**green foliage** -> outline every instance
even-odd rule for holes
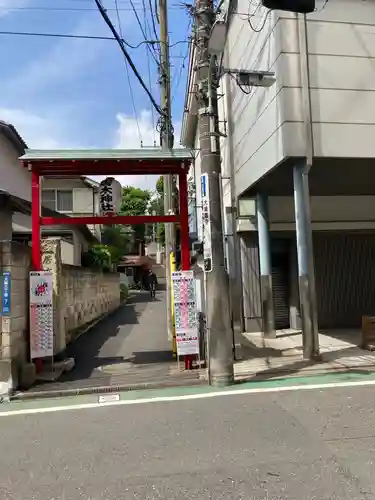
[[[156,190],[159,196],[159,197],[163,198],[164,191],[164,187],[163,176],[160,176],[156,184]]]
[[[142,189],[130,186],[123,187],[123,193],[121,211],[121,215],[127,215],[132,216],[143,215],[146,213],[151,197],[151,192],[148,190],[142,190]]]
[[[83,256],[82,263],[85,266],[104,271],[110,271],[112,263],[111,259],[111,255],[110,251],[106,245],[101,244],[97,244],[92,246]]]
[[[111,254],[112,263],[118,263],[125,254],[129,251],[130,241],[130,236],[126,226],[118,225],[114,225],[105,227],[102,232],[102,243],[106,245]]]
[[[151,196],[151,192],[148,190],[143,190],[139,188],[131,186],[127,186],[123,188],[123,193],[121,211],[121,215],[136,216],[141,215],[145,215],[150,202]],[[135,239],[139,241],[143,241],[145,236],[146,229],[144,224],[140,225],[132,225],[135,235]]]
[[[121,285],[120,283],[120,299],[121,301],[125,301],[128,297],[129,296],[129,292],[128,288],[126,284],[122,283]]]

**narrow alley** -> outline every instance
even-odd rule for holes
[[[67,347],[67,355],[75,359],[75,367],[72,371],[62,374],[57,381],[38,383],[30,392],[63,391],[93,389],[100,387],[109,387],[127,389],[145,387],[161,387],[199,383],[199,373],[195,371],[185,372],[179,371],[176,359],[172,356],[172,343],[168,340],[166,324],[166,298],[165,283],[161,283],[156,293],[156,297],[153,301],[147,291],[132,291],[127,303],[101,321]]]

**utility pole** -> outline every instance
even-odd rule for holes
[[[161,118],[160,134],[161,138],[161,145],[163,150],[169,150],[173,148],[173,131],[171,115],[170,67],[168,25],[167,0],[159,0],[160,43],[160,77],[161,107],[163,114]],[[175,251],[175,229],[173,224],[169,223],[165,225],[165,262],[167,289],[167,316],[168,338],[172,341],[173,333],[172,306],[170,253]],[[173,179],[171,175],[163,175],[164,209],[165,214],[170,214],[173,210]]]
[[[208,210],[208,221],[204,221],[204,246],[206,279],[208,348],[209,356],[209,372],[210,384],[216,386],[226,386],[234,383],[233,354],[233,339],[230,316],[229,291],[229,279],[224,266],[224,252],[221,198],[221,172],[220,139],[218,126],[217,67],[215,58],[210,55],[208,48],[209,37],[215,18],[214,8],[212,0],[196,0],[195,14],[196,18],[196,37],[198,57],[197,63],[199,116],[198,121],[202,178],[202,188],[207,181],[206,198]]]

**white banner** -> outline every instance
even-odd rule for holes
[[[201,188],[202,210],[202,221],[203,241],[204,263],[204,268],[205,272],[212,272],[212,250],[211,227],[210,200],[209,183],[209,179],[207,174],[201,174]]]
[[[49,357],[53,356],[53,338],[54,334],[53,321],[53,276],[52,272],[46,271],[30,272],[30,354],[32,359],[36,358]]]
[[[175,324],[177,354],[180,356],[194,354],[199,354],[199,345],[198,326],[196,304],[196,295],[194,271],[178,271],[172,273],[173,293],[174,302]]]

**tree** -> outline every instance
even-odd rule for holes
[[[123,188],[123,192],[121,210],[121,215],[137,216],[138,215],[145,215],[151,198],[151,192],[148,190],[143,190],[139,188],[131,186],[127,186]]]
[[[139,188],[131,186],[127,186],[123,188],[122,205],[120,215],[137,216],[144,215],[147,213],[151,197],[151,192],[148,190],[143,190]],[[144,244],[146,229],[144,224],[132,225],[134,231],[135,241],[136,245],[140,243]]]
[[[124,255],[128,254],[130,247],[130,235],[129,231],[127,227],[122,225],[105,226],[102,232],[102,243],[107,246],[111,254],[111,259],[113,263],[118,263]]]

